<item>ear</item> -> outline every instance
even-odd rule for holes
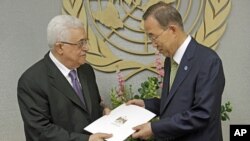
[[[174,34],[177,30],[177,26],[175,25],[171,25],[168,27],[170,31],[171,30]]]
[[[63,44],[61,43],[56,43],[54,47],[55,52],[57,52],[57,54],[61,54],[59,55],[63,54]]]

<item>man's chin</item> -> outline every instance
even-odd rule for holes
[[[81,64],[85,64],[87,62],[85,58],[81,63]]]

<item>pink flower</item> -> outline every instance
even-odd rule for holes
[[[156,55],[155,63],[157,74],[158,72],[158,78],[160,82],[160,86],[162,89],[163,84],[163,80],[162,82],[164,75],[164,68],[163,63],[161,59],[161,55],[160,55],[159,51],[156,51],[155,55]]]
[[[163,82],[161,82],[159,86],[161,88],[163,88]]]
[[[162,78],[164,77],[164,70],[162,69],[161,68],[158,72],[158,73],[161,79]]]
[[[119,96],[120,96],[124,95],[125,87],[125,80],[123,79],[123,75],[121,73],[119,69],[115,72],[117,73],[118,85],[118,89],[116,90],[118,95]]]

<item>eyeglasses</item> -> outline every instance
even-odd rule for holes
[[[74,43],[62,41],[59,41],[64,44],[73,45],[77,46],[79,48],[86,47],[88,43],[88,39],[83,39],[77,42],[78,43]]]
[[[150,40],[153,41],[157,40],[157,38],[159,38],[163,33],[164,32],[167,30],[163,30],[160,34],[155,36],[151,35],[147,35]]]

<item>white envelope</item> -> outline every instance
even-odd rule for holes
[[[108,141],[122,141],[129,137],[131,134],[135,132],[132,128],[138,125],[145,123],[149,121],[156,116],[155,114],[149,111],[144,108],[134,105],[129,105],[123,104],[111,111],[111,113],[100,118],[95,121],[83,129],[91,133],[109,133],[114,135],[110,138],[106,140]]]

